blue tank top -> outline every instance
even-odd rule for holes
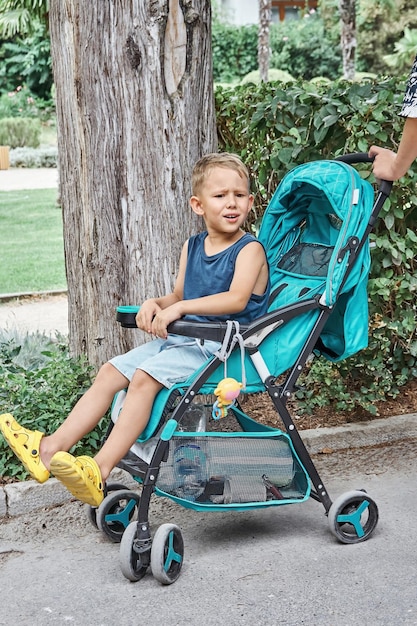
[[[205,231],[197,235],[191,236],[188,242],[188,254],[184,285],[184,300],[189,300],[228,291],[234,275],[236,258],[243,247],[257,239],[246,232],[238,241],[219,253],[208,257],[204,250],[204,241],[208,233]],[[213,316],[186,315],[185,319],[192,321],[226,321],[231,318],[243,324],[249,323],[267,312],[269,292],[269,279],[264,295],[252,294],[244,310],[238,313]]]

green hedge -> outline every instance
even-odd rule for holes
[[[334,80],[342,75],[342,62],[340,46],[332,39],[318,15],[307,15],[303,20],[293,20],[270,25],[270,67],[284,71],[297,78],[308,80],[317,76],[327,77]],[[212,30],[213,77],[216,83],[238,82],[250,72],[258,69],[258,25],[235,26],[214,20]]]
[[[14,148],[26,146],[27,147],[36,148],[40,145],[41,123],[39,119],[18,117],[16,118],[6,118],[0,119],[0,145],[9,146],[10,148]]]
[[[93,373],[85,358],[78,359],[70,357],[66,338],[57,336],[55,341],[41,333],[24,335],[17,332],[0,330],[0,413],[7,411],[15,415],[20,424],[31,429],[38,429],[44,432],[50,433],[56,430],[81,396],[91,385]],[[7,476],[22,480],[29,475],[0,435],[0,476]],[[94,454],[99,447],[108,423],[108,414],[93,431],[74,447],[73,454]]]
[[[251,169],[256,208],[249,228],[256,229],[268,202],[282,177],[296,165],[317,159],[330,158],[349,152],[366,152],[373,143],[393,148],[401,136],[403,121],[398,115],[406,81],[402,79],[387,78],[380,81],[368,81],[362,84],[343,81],[327,84],[300,82],[284,85],[277,83],[241,85],[232,89],[218,88],[215,94],[217,114],[219,149],[237,152]],[[345,410],[362,407],[374,414],[376,401],[397,395],[401,386],[417,374],[416,292],[417,288],[417,168],[415,164],[402,180],[395,184],[373,234],[372,269],[369,285],[370,311],[370,343],[367,349],[342,363],[334,365],[320,360],[311,369],[313,384],[309,391],[297,394],[305,410],[334,401],[336,408]],[[369,166],[358,166],[363,177],[373,179]]]

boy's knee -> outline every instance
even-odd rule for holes
[[[110,376],[115,373],[115,368],[109,362],[105,362],[100,368],[98,372],[97,376],[104,377]]]
[[[130,382],[129,387],[133,389],[146,389],[144,388],[157,390],[162,386],[158,382],[147,373],[143,370],[137,369],[134,374]]]
[[[94,382],[103,384],[114,385],[117,387],[123,388],[123,376],[111,363],[107,362],[100,367]],[[129,380],[125,379],[125,386],[127,386]]]

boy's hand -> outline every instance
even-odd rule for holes
[[[161,311],[161,307],[158,305],[154,299],[150,299],[143,302],[138,313],[136,317],[136,323],[138,327],[142,330],[151,334],[152,332],[152,323],[155,316]]]
[[[162,339],[166,339],[168,335],[167,328],[170,323],[182,317],[182,314],[180,310],[180,303],[175,303],[164,309],[160,309],[155,315],[152,322],[151,330],[152,334]]]

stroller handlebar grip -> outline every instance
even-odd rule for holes
[[[357,153],[351,153],[343,155],[338,156],[333,160],[341,161],[350,165],[361,163],[373,163],[374,158],[369,156],[369,154],[365,152],[359,152]],[[390,181],[377,179],[378,185],[378,191],[386,197],[390,195],[393,183]]]
[[[338,156],[333,160],[344,162],[348,164],[365,163],[369,163],[373,162],[373,158],[369,157],[368,153],[364,152],[359,152],[357,153],[350,153]]]

